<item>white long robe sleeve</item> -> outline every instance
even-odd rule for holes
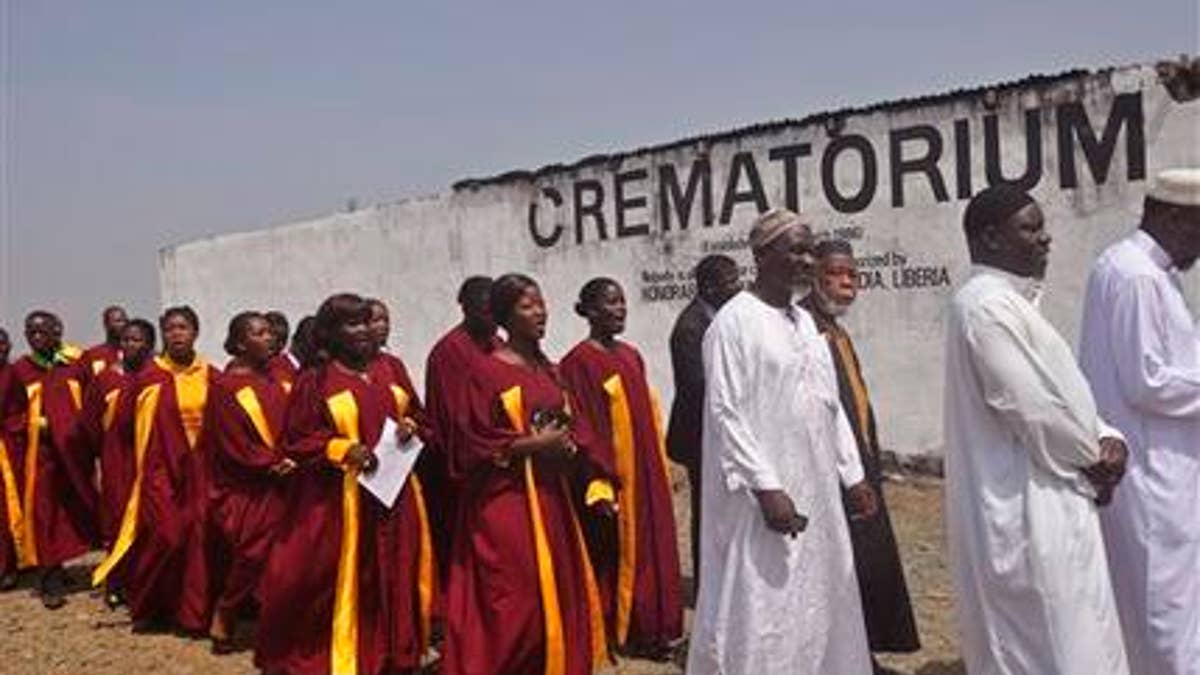
[[[1102,415],[1124,433],[1130,451],[1127,474],[1101,517],[1131,668],[1135,673],[1200,674],[1200,487],[1200,355],[1195,322],[1185,302],[1166,252],[1145,232],[1138,231],[1107,249],[1096,261],[1088,281],[1082,322],[1080,364],[1092,385]]]
[[[865,480],[865,470],[862,465],[856,438],[844,409],[839,405],[836,413],[834,442],[835,446],[837,471],[843,487],[849,488]]]
[[[1029,326],[1023,315],[1028,311],[1019,305],[1025,301],[1015,294],[996,297],[989,303],[975,307],[968,321],[966,336],[975,363],[985,402],[1040,468],[1090,497],[1096,495],[1092,485],[1081,476],[1080,469],[1098,463],[1100,429],[1096,410],[1087,382],[1077,368],[1073,353],[1055,332]]]
[[[748,364],[742,342],[734,335],[722,333],[705,343],[706,383],[706,402],[711,415],[714,438],[720,448],[719,462],[726,489],[733,491],[741,489],[761,490],[782,490],[783,486],[775,470],[772,459],[763,449],[749,418],[748,405],[762,394],[748,391],[754,384],[747,381],[745,375]]]
[[[1178,357],[1170,345],[1172,332],[1189,328],[1186,323],[1176,326],[1179,317],[1172,317],[1171,298],[1163,296],[1180,293],[1172,284],[1165,285],[1151,277],[1135,276],[1114,290],[1108,309],[1111,343],[1123,347],[1112,354],[1117,376],[1124,397],[1131,407],[1144,414],[1167,417],[1192,418],[1200,417],[1200,365]]]
[[[723,306],[706,333],[703,350],[706,378],[703,448],[700,588],[689,652],[687,672],[699,675],[869,674],[871,667],[839,482],[858,482],[863,475],[858,456],[845,451],[855,446],[838,398],[832,361],[825,341],[805,311],[788,312],[768,305],[749,292],[742,292]],[[753,490],[783,489],[809,521],[808,528],[795,539],[767,529]]]
[[[952,298],[948,320],[945,402],[946,484],[946,517],[950,557],[967,671],[975,675],[1092,675],[1098,673],[1121,675],[1129,673],[1092,489],[1078,469],[1098,460],[1098,439],[1106,431],[1068,345],[1017,289],[1023,282],[996,270],[978,267]]]

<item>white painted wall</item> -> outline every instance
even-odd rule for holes
[[[666,337],[686,299],[646,301],[645,272],[666,271],[682,279],[713,243],[739,244],[759,210],[753,200],[735,205],[729,223],[704,227],[699,197],[692,208],[690,228],[681,232],[674,216],[664,231],[658,167],[673,164],[685,185],[692,162],[704,152],[712,168],[713,210],[718,221],[734,155],[749,151],[770,207],[785,205],[787,190],[783,160],[770,158],[770,150],[807,142],[811,154],[796,161],[799,205],[826,228],[861,228],[855,246],[866,267],[873,258],[887,287],[866,289],[847,321],[866,369],[886,447],[902,454],[940,454],[943,314],[951,285],[894,289],[893,276],[902,257],[906,268],[928,267],[936,279],[944,266],[952,285],[962,281],[968,262],[959,224],[967,200],[958,197],[956,122],[967,125],[972,189],[985,185],[985,118],[994,113],[1005,177],[1018,176],[1025,166],[1025,110],[1037,109],[1044,171],[1033,192],[1043,205],[1054,241],[1045,313],[1070,341],[1076,341],[1082,291],[1090,262],[1100,249],[1134,228],[1149,181],[1160,168],[1200,164],[1200,102],[1178,103],[1169,97],[1151,66],[1142,66],[997,87],[991,108],[982,90],[834,115],[837,122],[810,121],[764,126],[593,163],[459,186],[446,194],[394,203],[265,230],[186,243],[163,251],[159,262],[163,305],[189,302],[203,317],[202,349],[216,361],[228,317],[244,308],[278,308],[295,321],[332,292],[350,290],[384,298],[393,309],[394,347],[420,379],[431,343],[459,319],[453,295],[465,275],[522,271],[540,280],[552,312],[546,350],[557,357],[586,334],[586,325],[571,309],[579,287],[593,275],[613,276],[622,283],[631,302],[627,338],[643,350],[655,384],[669,401],[671,382]],[[1099,139],[1119,95],[1141,106],[1142,123],[1121,126],[1104,181],[1093,176],[1078,139],[1073,140],[1077,187],[1062,188],[1058,121],[1062,106],[1081,102]],[[822,186],[822,159],[835,137],[865,137],[877,159],[877,190],[863,211],[837,212]],[[905,205],[893,206],[888,134],[917,125],[931,125],[943,141],[937,167],[945,178],[946,200],[936,200],[929,180],[920,173],[903,177]],[[574,241],[573,186],[589,179],[603,184],[608,240],[599,240],[594,220],[586,217],[583,243]],[[648,177],[625,181],[626,199],[646,198],[627,210],[627,228],[648,222],[647,236],[616,237],[615,179],[642,168]],[[835,182],[843,194],[855,193],[862,184],[861,161],[849,150],[833,162]],[[558,243],[541,248],[531,238],[529,208],[537,203],[537,229],[547,235],[561,222],[566,229]],[[1144,173],[1125,142],[1134,125],[1144,136]],[[903,143],[903,158],[923,155],[925,141]],[[1200,298],[1200,272],[1185,281],[1191,298]],[[557,208],[542,189],[556,189],[564,199]],[[749,252],[740,247],[731,254],[748,267]],[[750,190],[744,164],[738,188]]]

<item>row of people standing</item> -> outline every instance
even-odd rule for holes
[[[622,289],[609,279],[586,285],[576,309],[590,322],[591,334],[556,367],[539,348],[548,317],[539,287],[527,276],[507,275],[497,281],[472,277],[458,294],[465,320],[437,344],[427,365],[428,410],[422,404],[401,360],[385,350],[388,316],[384,304],[347,294],[333,296],[299,326],[290,350],[280,351],[285,338],[263,313],[242,312],[231,321],[225,347],[232,360],[220,371],[195,352],[200,320],[188,307],[169,308],[159,321],[165,347],[154,357],[155,326],[112,308],[104,314],[110,342],[84,356],[62,342],[62,323],[49,312],[34,312],[25,323],[31,353],[4,371],[5,467],[6,516],[4,573],[37,567],[43,600],[50,609],[65,603],[62,564],[100,543],[108,552],[92,576],[114,606],[126,601],[138,629],[171,628],[212,637],[215,651],[231,650],[234,620],[246,610],[258,609],[256,663],[268,672],[384,672],[416,668],[426,655],[435,620],[444,620],[443,668],[447,672],[589,672],[607,658],[609,646],[662,657],[682,632],[682,596],[662,427],[637,350],[617,339],[626,318]],[[421,460],[395,503],[387,506],[358,486],[358,476],[376,469],[375,448],[388,418],[397,424],[398,443],[417,435],[424,444]],[[22,508],[35,495],[46,508]]]
[[[1046,216],[1035,199],[1013,185],[993,185],[973,197],[962,216],[973,268],[949,303],[946,349],[946,520],[966,668],[972,673],[1023,673],[1179,675],[1200,673],[1200,341],[1194,316],[1184,297],[1180,275],[1200,260],[1200,168],[1161,171],[1148,189],[1138,230],[1107,247],[1093,266],[1086,282],[1078,357],[1040,310],[1051,242]]]

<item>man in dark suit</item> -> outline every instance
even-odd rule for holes
[[[701,478],[701,439],[705,382],[702,358],[702,342],[705,331],[719,308],[741,289],[737,264],[727,256],[714,254],[701,259],[695,270],[697,291],[691,303],[681,312],[670,335],[670,349],[674,379],[674,396],[668,428],[666,443],[669,457],[686,468],[690,485],[692,564],[692,579],[699,579],[699,521]]]
[[[921,648],[898,547],[884,497],[880,447],[874,415],[861,365],[849,334],[838,319],[844,317],[857,297],[857,265],[851,244],[842,239],[826,239],[815,247],[816,268],[811,291],[800,303],[812,316],[820,332],[827,337],[838,381],[839,395],[857,442],[866,478],[878,496],[879,514],[873,519],[856,519],[849,499],[844,500],[869,644],[872,652],[911,653]],[[875,663],[875,672],[888,672]]]

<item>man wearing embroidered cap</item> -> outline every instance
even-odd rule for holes
[[[762,214],[748,236],[758,269],[754,283],[721,306],[703,338],[705,388],[702,439],[701,577],[687,672],[698,674],[832,673],[862,675],[872,671],[839,483],[845,487],[858,517],[873,518],[878,508],[874,492],[865,480],[854,436],[838,398],[836,377],[828,348],[809,314],[797,305],[794,290],[812,264],[812,236],[805,217],[783,209]]]
[[[1180,290],[1179,272],[1191,268],[1200,255],[1200,168],[1167,170],[1158,175],[1146,199],[1139,229],[1103,252],[1093,267],[1087,286],[1081,332],[1080,363],[1092,385],[1101,413],[1124,433],[1129,443],[1129,468],[1125,484],[1101,516],[1116,597],[1133,672],[1168,675],[1200,673],[1200,348],[1197,327]]]
[[[1097,510],[1103,510],[1123,472],[1124,448],[1118,433],[1103,422],[1070,347],[1037,309],[1051,241],[1039,205],[1021,189],[1001,183],[983,190],[971,200],[962,218],[973,265],[970,276],[955,292],[947,312],[944,407],[947,536],[966,670],[974,675],[1118,675],[1129,674]]]

